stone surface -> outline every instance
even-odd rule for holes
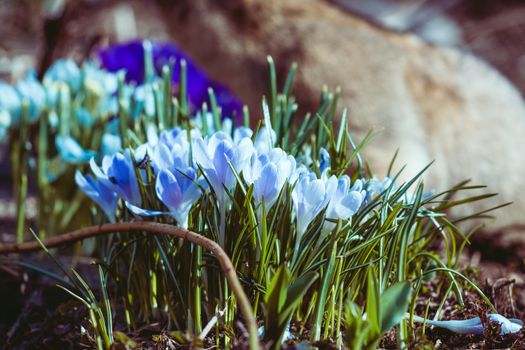
[[[525,204],[521,196],[525,189],[522,179],[525,167],[521,161],[521,153],[525,146],[525,105],[520,92],[493,68],[474,56],[452,49],[430,45],[414,36],[387,31],[349,14],[325,2],[316,0],[264,1],[239,0],[220,3],[205,0],[179,1],[174,7],[166,5],[164,13],[173,20],[168,22],[172,38],[211,73],[212,77],[226,82],[260,115],[260,94],[265,92],[267,77],[264,58],[269,53],[277,61],[279,76],[283,77],[293,60],[299,62],[299,72],[294,90],[302,107],[307,110],[315,108],[321,85],[326,83],[331,89],[341,85],[343,92],[341,104],[349,109],[349,122],[356,138],[361,138],[371,127],[384,130],[366,149],[365,154],[379,175],[383,175],[396,147],[400,149],[398,165],[408,164],[404,177],[409,178],[431,161],[436,160],[426,178],[429,188],[444,189],[470,177],[475,184],[489,185],[489,191],[500,193],[498,197],[478,205],[470,205],[468,210],[477,210],[509,201],[515,202],[513,206],[500,210],[494,228],[522,223]]]
[[[54,57],[74,54],[83,43],[114,41],[127,37],[126,30],[139,36],[152,36],[158,39],[172,39],[215,79],[226,83],[248,104],[253,115],[261,117],[260,96],[267,91],[266,55],[271,54],[277,63],[278,76],[283,80],[290,65],[295,61],[300,65],[294,88],[302,113],[317,106],[321,85],[326,84],[331,90],[340,85],[343,92],[340,105],[349,109],[349,121],[354,138],[358,141],[371,128],[384,130],[365,150],[365,155],[378,175],[383,176],[395,150],[399,146],[398,168],[407,163],[403,178],[409,178],[430,162],[436,160],[426,176],[427,188],[446,189],[469,177],[476,184],[488,185],[488,192],[499,192],[499,197],[467,207],[467,211],[479,210],[513,200],[513,205],[497,212],[498,218],[492,227],[498,230],[505,226],[521,229],[525,204],[521,196],[525,189],[522,176],[525,170],[521,154],[525,147],[525,105],[520,92],[492,67],[475,57],[457,50],[430,45],[412,35],[391,32],[356,17],[327,2],[319,0],[260,1],[236,0],[221,2],[206,0],[104,2],[93,0],[85,10],[70,10]]]

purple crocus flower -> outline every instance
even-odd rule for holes
[[[189,57],[185,54],[173,43],[162,43],[152,42],[151,47],[154,67],[158,74],[164,65],[169,63],[171,59],[175,59],[177,63],[184,59],[187,63],[187,77],[188,95],[191,105],[198,108],[205,102],[210,103],[208,95],[208,88],[211,87],[214,91],[218,105],[222,107],[223,115],[228,116],[233,116],[234,114],[239,117],[242,115],[242,104],[227,87],[219,83],[209,79],[202,69],[196,66]],[[122,69],[126,69],[126,81],[140,83],[145,82],[144,55],[144,43],[140,40],[136,40],[125,43],[118,44],[98,51],[97,55],[100,60],[103,67],[108,70],[114,72]],[[172,80],[175,86],[178,86],[180,79],[180,64],[175,64]]]

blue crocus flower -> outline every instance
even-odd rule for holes
[[[179,62],[184,59],[187,63],[187,77],[188,97],[191,104],[195,107],[199,107],[205,102],[210,105],[208,90],[209,86],[213,89],[218,105],[220,105],[224,116],[242,115],[242,105],[239,101],[227,87],[208,78],[202,70],[192,63],[191,59],[172,43],[160,43],[152,42],[151,47],[154,67],[157,73],[161,72],[162,67],[167,64],[173,59]],[[119,44],[103,49],[98,52],[98,56],[101,62],[102,66],[112,72],[116,72],[122,69],[126,70],[126,77],[127,81],[135,82],[141,84],[145,82],[144,61],[144,41],[136,40],[127,43]],[[175,86],[179,85],[180,77],[180,64],[175,64],[172,80]]]
[[[84,176],[77,170],[75,174],[75,182],[84,193],[100,206],[103,211],[110,221],[111,222],[115,222],[115,214],[118,203],[118,196],[105,182],[94,178],[90,175]]]
[[[27,101],[29,104],[29,122],[32,123],[36,121],[39,117],[42,111],[45,106],[47,101],[47,97],[46,92],[38,80],[34,71],[32,71],[27,74],[25,78],[17,82],[15,88],[20,97],[20,101]]]
[[[296,170],[296,163],[294,157],[286,154],[281,148],[274,148],[268,153],[254,154],[250,160],[248,166],[244,169],[243,176],[247,183],[254,186],[254,197],[256,205],[260,204],[264,198],[266,210],[269,210],[275,203],[285,183],[289,180]]]
[[[159,137],[150,136],[151,140],[147,143],[140,146],[135,152],[137,159],[143,159],[148,155],[153,171],[157,174],[155,186],[157,197],[169,210],[169,212],[155,211],[141,208],[132,205],[126,204],[128,208],[136,215],[147,216],[170,215],[176,219],[178,224],[182,227],[187,227],[189,211],[195,202],[201,195],[201,190],[198,188],[205,185],[201,179],[197,179],[197,173],[195,169],[189,165],[189,153],[190,145],[185,131],[177,128],[160,133]],[[200,137],[200,134],[195,135],[195,137]]]
[[[292,199],[296,215],[297,227],[296,248],[309,225],[320,213],[328,205],[328,200],[325,182],[321,179],[318,179],[314,173],[310,172],[304,172],[300,174],[296,184],[292,193]]]
[[[58,152],[61,158],[66,162],[70,164],[78,164],[87,163],[94,155],[95,157],[96,152],[91,150],[85,150],[75,139],[68,135],[66,136],[60,135],[55,138],[55,145]]]
[[[225,190],[232,191],[236,182],[236,178],[228,162],[230,162],[238,173],[242,173],[254,151],[251,139],[247,137],[243,138],[236,143],[226,134],[222,132],[217,132],[211,137],[207,143],[201,138],[195,138],[193,145],[193,158],[196,164],[200,165],[215,193],[220,204],[225,206],[228,196]]]
[[[76,117],[79,124],[81,126],[84,128],[90,128],[95,123],[95,119],[91,113],[85,108],[82,107],[76,110]]]
[[[107,187],[111,188],[122,198],[126,201],[136,206],[141,206],[141,196],[137,177],[130,152],[131,151],[127,150],[122,153],[117,153],[112,156],[104,156],[102,162],[102,166],[100,167],[96,164],[93,158],[90,161],[91,169],[97,178],[104,183]]]
[[[21,102],[19,96],[14,88],[10,85],[0,80],[0,141],[4,140],[12,123],[20,118],[21,110]]]
[[[120,136],[107,133],[102,136],[101,147],[101,152],[103,156],[108,155],[110,156],[115,154],[120,151],[121,151],[122,147],[122,144]]]
[[[123,153],[118,153],[113,156],[113,160],[107,171],[108,179],[112,182],[117,193],[127,201],[135,205],[140,205],[141,201],[141,197],[136,174],[129,150],[127,150]]]
[[[11,122],[19,119],[21,114],[21,103],[20,98],[18,94],[15,89],[10,85],[0,80],[0,112],[5,111],[9,117],[9,122],[4,121],[3,125],[4,124],[10,124]],[[4,119],[8,118],[5,115]]]
[[[374,177],[366,182],[365,188],[366,192],[365,204],[366,204],[385,191],[392,185],[395,189],[395,184],[393,184],[393,180],[390,176],[380,180]]]
[[[83,66],[83,70],[84,78],[83,80],[85,85],[90,87],[93,92],[98,92],[98,95],[112,95],[117,93],[118,85],[118,78],[116,74],[109,72],[98,67],[92,62],[86,61]]]
[[[82,82],[82,75],[81,71],[74,61],[67,59],[60,59],[55,62],[46,72],[43,79],[44,85],[50,86],[57,82],[63,82],[67,84],[72,92],[76,93],[80,89]]]
[[[331,167],[331,163],[330,156],[328,152],[325,148],[321,147],[320,150],[320,158],[319,169],[321,173],[321,174],[330,169]]]
[[[158,197],[166,206],[169,210],[171,215],[175,218],[181,227],[187,228],[189,211],[198,198],[202,195],[199,187],[194,183],[197,179],[197,174],[193,168],[188,167],[184,169],[179,169],[173,173],[165,169],[161,170],[156,179],[156,193]]]
[[[348,219],[359,210],[366,195],[366,191],[361,190],[362,186],[360,182],[359,182],[350,188],[350,178],[345,175],[339,178],[333,175],[326,180],[327,194],[329,198],[329,201],[326,213],[326,217],[332,219]]]
[[[135,152],[136,159],[141,160],[148,156],[150,160],[153,170],[157,173],[162,169],[168,169],[174,174],[177,169],[185,168],[190,166],[190,145],[187,131],[178,128],[162,131],[159,136],[153,124],[148,127],[148,142],[138,147]],[[192,129],[190,133],[191,138],[201,138],[202,136],[198,130]]]
[[[8,131],[11,124],[11,118],[9,113],[5,110],[0,110],[0,143],[4,141],[8,134]]]
[[[362,188],[362,184],[358,180],[354,186],[350,187],[350,178],[345,175],[339,178],[333,175],[325,180],[326,192],[328,203],[326,210],[325,217],[326,219],[337,220],[348,220],[359,210],[366,196],[366,192]],[[325,221],[322,230],[322,236],[326,235],[335,228],[336,224],[331,221]]]
[[[254,142],[254,146],[258,154],[267,153],[274,147],[276,138],[276,134],[273,129],[266,126],[262,126],[259,130],[257,134]]]
[[[139,114],[143,110],[147,116],[154,116],[156,108],[156,103],[152,85],[150,83],[146,83],[146,84],[138,86],[134,91],[133,98],[136,104],[136,109],[135,114]]]
[[[118,88],[118,79],[117,75],[99,68],[92,62],[89,61],[84,63],[82,70],[83,74],[83,83],[86,93],[96,97],[95,101],[96,105],[89,107],[94,111],[103,115],[115,114],[118,110],[117,92]],[[129,89],[124,89],[124,94],[125,96]]]

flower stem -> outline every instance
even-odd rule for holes
[[[48,184],[46,174],[48,144],[48,125],[47,121],[49,112],[47,111],[40,117],[39,126],[38,149],[37,178],[38,176],[38,190],[39,194],[38,199],[38,226],[40,230],[39,234],[41,239],[45,238],[47,229],[49,199],[48,198]]]
[[[128,223],[122,223],[106,224],[79,229],[65,234],[47,239],[42,244],[48,248],[51,248],[92,237],[105,235],[118,232],[122,233],[131,232],[142,232],[152,234],[162,234],[177,238],[182,238],[202,247],[212,253],[216,258],[237,301],[237,303],[248,327],[249,339],[249,350],[259,350],[260,346],[258,340],[257,325],[251,305],[240,283],[233,265],[231,261],[221,246],[214,241],[197,233],[171,225],[151,222],[130,222]],[[25,242],[18,244],[4,244],[0,245],[0,255],[33,251],[41,249],[39,242]]]
[[[225,237],[226,217],[226,204],[224,203],[220,203],[219,206],[220,223],[219,224],[219,243],[221,247],[225,248]]]
[[[18,172],[19,180],[17,194],[17,212],[16,235],[16,241],[19,243],[23,242],[25,237],[25,228],[26,202],[28,186],[27,162],[28,158],[27,152],[28,132],[29,107],[26,100],[22,105],[22,116],[20,126],[20,140],[18,153],[19,159],[16,161],[20,162],[19,173]]]

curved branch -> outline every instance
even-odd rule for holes
[[[248,325],[250,350],[259,350],[257,330],[257,325],[251,305],[240,283],[233,265],[230,259],[221,247],[214,241],[194,232],[171,225],[151,222],[130,222],[128,223],[122,223],[106,224],[84,228],[45,240],[43,243],[47,248],[51,248],[92,237],[105,235],[118,232],[122,233],[129,232],[144,232],[152,234],[162,234],[177,238],[182,238],[202,247],[214,254],[226,278],[228,283],[234,294],[240,309]],[[41,249],[39,242],[25,242],[17,244],[4,244],[0,245],[0,255],[12,253],[35,251]]]

